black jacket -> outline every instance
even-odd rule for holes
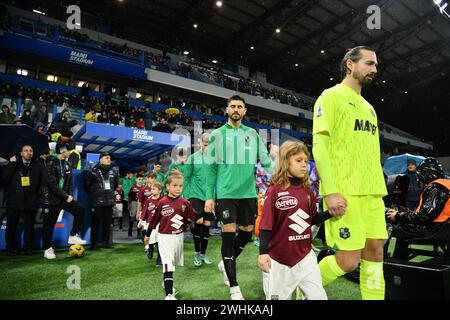
[[[404,212],[399,212],[396,218],[399,223],[404,224],[411,224],[425,226],[431,225],[435,219],[437,219],[442,212],[446,204],[450,197],[450,192],[447,188],[440,184],[436,183],[431,183],[423,189],[422,198],[422,203],[417,213],[413,211],[409,210]]]
[[[46,164],[48,176],[47,183],[47,187],[46,198],[43,199],[42,202],[51,206],[57,206],[63,204],[67,199],[69,195],[72,195],[72,169],[68,161],[60,160],[56,157],[50,159]],[[58,184],[62,181],[62,187]]]
[[[114,192],[118,186],[119,180],[119,176],[111,167],[108,169],[103,169],[97,164],[87,173],[86,178],[85,186],[87,191],[91,198],[92,203],[92,207],[111,207],[115,205],[115,197]],[[109,190],[106,190],[104,181],[109,182],[110,186]]]
[[[27,168],[24,164],[21,157],[19,157],[16,162],[10,162],[3,171],[2,178],[5,184],[5,189],[7,193],[6,198],[6,207],[10,210],[37,210],[39,203],[42,186],[47,183],[47,176],[43,166],[36,160],[32,160],[29,166]],[[29,177],[29,186],[22,187],[22,177]]]

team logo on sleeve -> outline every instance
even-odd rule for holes
[[[322,105],[319,105],[317,111],[316,117],[318,118],[322,116]]]
[[[345,240],[349,238],[350,238],[351,234],[349,230],[349,228],[340,228],[339,230],[339,234],[341,238]]]

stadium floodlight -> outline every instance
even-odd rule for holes
[[[213,61],[212,59],[212,63],[217,64],[218,61],[214,59]]]
[[[41,15],[45,15],[45,12],[43,12],[39,10],[33,9],[33,12]]]
[[[188,55],[191,53],[188,51],[184,51],[183,53],[184,55]]]
[[[254,46],[251,46],[250,49],[253,50],[254,50]]]
[[[197,24],[193,24],[193,28],[195,29],[199,27],[198,26]]]
[[[325,52],[325,50],[321,50],[321,53],[324,54]]]
[[[439,10],[443,16],[444,15],[446,18],[450,19],[450,14],[447,9],[448,7],[448,3],[443,1],[444,0],[433,0],[433,2],[439,9]]]
[[[217,7],[222,7],[223,3],[222,1],[217,1],[216,4]]]
[[[297,63],[296,62],[295,67],[298,67],[300,65]]]
[[[385,84],[386,82],[386,80],[383,80],[382,83]]]
[[[276,33],[280,33],[281,31],[281,29],[277,28],[276,31]]]

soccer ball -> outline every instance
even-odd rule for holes
[[[69,251],[69,255],[72,257],[79,258],[77,257],[82,257],[84,253],[85,249],[81,244],[75,244],[71,246],[70,245]]]

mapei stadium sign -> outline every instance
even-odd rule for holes
[[[91,59],[88,59],[88,54],[86,53],[81,52],[73,50],[72,50],[70,54],[70,58],[69,61],[75,63],[84,65],[89,66],[90,66],[95,62]]]
[[[134,131],[133,129],[133,140],[136,140],[148,142],[153,142],[154,137],[153,136],[148,134],[148,131],[144,130],[139,130],[135,129]]]

